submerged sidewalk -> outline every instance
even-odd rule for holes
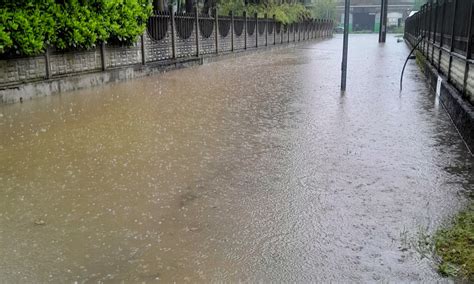
[[[418,243],[467,203],[466,194],[474,189],[473,165],[474,161],[443,108],[430,92],[422,74],[412,61],[406,69],[403,93],[398,90],[399,74],[409,49],[390,35],[385,46],[377,44],[377,35],[350,35],[347,93],[339,92],[341,37],[309,45],[240,57],[139,79],[0,107],[0,248],[0,274],[5,282],[138,281],[152,282],[269,281],[296,282],[331,281],[440,281],[427,248]]]

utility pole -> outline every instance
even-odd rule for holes
[[[387,25],[388,3],[388,0],[381,0],[380,20],[379,37],[379,43],[385,43],[386,39]]]
[[[344,22],[344,26],[343,47],[343,54],[341,70],[342,71],[341,80],[341,90],[344,91],[346,90],[347,65],[348,49],[348,42],[349,24],[350,2],[350,0],[345,0],[345,5]]]

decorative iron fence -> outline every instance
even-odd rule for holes
[[[244,13],[243,16],[235,16],[231,13],[226,17],[211,15],[194,14],[196,13],[181,14],[166,12],[156,12],[150,19],[147,26],[148,36],[158,44],[160,40],[165,39],[166,32],[171,29],[172,58],[190,56],[189,52],[193,50],[194,56],[258,47],[327,37],[332,35],[333,25],[332,20],[318,19],[306,20],[301,22],[284,25],[276,21],[274,16],[270,18],[258,18],[256,14],[249,16]],[[189,44],[191,37],[194,47],[182,48],[175,48],[184,42]]]
[[[406,19],[405,28],[405,39],[413,46],[420,40],[419,50],[438,71],[442,75],[446,76],[447,80],[461,92],[465,98],[474,103],[474,85],[473,50],[474,24],[473,18],[474,10],[474,0],[431,0],[430,2],[421,7],[420,11]]]

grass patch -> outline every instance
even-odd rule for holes
[[[453,223],[450,227],[437,231],[434,237],[436,253],[441,259],[438,269],[441,274],[447,276],[458,277],[465,280],[474,281],[474,205],[472,205],[466,210],[461,212],[455,219]]]

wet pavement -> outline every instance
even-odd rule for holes
[[[86,281],[137,282],[281,281],[286,282],[341,281],[440,281],[429,246],[424,243],[426,237],[467,203],[467,196],[474,188],[473,159],[441,105],[431,93],[413,60],[408,65],[402,94],[398,89],[399,73],[409,49],[390,35],[384,47],[377,43],[377,35],[351,35],[349,57],[348,93],[340,94],[339,84],[342,37],[292,48],[255,54],[136,80],[0,107],[0,282],[82,282]]]

